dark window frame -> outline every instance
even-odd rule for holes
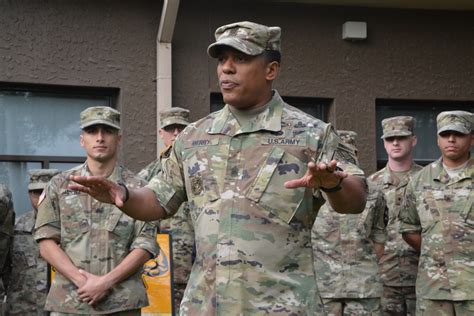
[[[108,98],[107,103],[108,106],[115,108],[118,100],[120,89],[111,87],[95,87],[77,86],[55,85],[36,84],[16,82],[0,82],[0,92],[10,93],[25,92],[43,96],[75,98]],[[86,156],[58,156],[14,155],[0,155],[0,162],[40,162],[43,168],[49,168],[50,163],[82,163],[86,160]]]
[[[376,141],[379,143],[381,134],[377,132],[381,129],[381,119],[379,119],[385,115],[380,115],[379,109],[384,108],[390,110],[400,112],[396,115],[404,115],[404,111],[422,110],[435,112],[437,116],[439,112],[451,110],[464,110],[474,112],[474,100],[427,100],[405,99],[398,99],[378,98],[375,103],[376,107]],[[433,157],[433,159],[421,159],[414,156],[414,161],[419,164],[425,166],[432,162],[439,157]],[[389,158],[381,159],[376,153],[377,166],[377,170],[379,170],[386,166]],[[419,137],[418,136],[418,145],[424,140]],[[421,127],[419,126],[415,126],[415,130]],[[376,151],[379,146],[376,145]],[[432,145],[437,146],[434,142]]]

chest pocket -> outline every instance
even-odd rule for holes
[[[449,207],[449,204],[452,204],[452,201],[445,200],[447,197],[443,189],[429,187],[425,187],[424,190],[426,192],[424,195],[424,201],[420,201],[428,207],[416,207],[420,210],[419,213],[419,217],[423,232],[426,232],[432,229],[441,219],[441,210],[444,208]]]
[[[91,229],[90,217],[89,216],[90,210],[89,195],[82,193],[80,194],[69,194],[60,199],[61,221],[61,241],[68,243]]]
[[[206,202],[218,200],[218,186],[215,174],[218,170],[215,170],[211,164],[212,155],[211,150],[217,150],[217,146],[209,146],[210,148],[201,148],[191,153],[187,159],[183,160],[183,166],[186,177],[186,190],[190,198],[195,199],[198,205],[204,204]]]
[[[274,147],[267,158],[264,165],[260,170],[246,195],[247,198],[255,202],[260,206],[269,211],[285,222],[289,224],[300,206],[303,204],[306,188],[286,189],[283,184],[289,180],[299,179],[306,173],[306,164],[291,154],[278,147]]]
[[[121,241],[127,241],[127,243],[131,240],[134,229],[134,220],[115,207],[112,207],[111,213],[106,222],[105,227],[106,225],[106,230],[112,233]]]

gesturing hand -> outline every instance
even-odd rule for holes
[[[124,187],[103,177],[95,176],[70,176],[70,180],[82,185],[72,185],[68,186],[68,189],[80,191],[89,194],[97,200],[105,203],[114,204],[118,207],[123,207],[125,197],[126,193]]]
[[[322,187],[325,188],[332,188],[338,185],[342,179],[346,178],[349,175],[345,172],[336,170],[337,164],[337,160],[333,160],[327,164],[322,162],[316,164],[312,162],[308,163],[308,168],[305,174],[302,178],[288,181],[284,183],[285,188],[293,188],[304,187],[313,188],[317,189]]]

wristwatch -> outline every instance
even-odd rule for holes
[[[320,187],[320,190],[326,193],[333,193],[341,190],[342,189],[341,185],[344,179],[345,178],[340,178],[340,179],[336,186],[332,187],[333,188],[328,188]]]
[[[125,196],[123,202],[124,203],[128,201],[129,197],[129,191],[126,185],[126,184],[121,181],[118,181],[117,184],[121,186],[125,189]]]

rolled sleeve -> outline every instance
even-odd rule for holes
[[[154,257],[159,253],[159,247],[156,240],[157,228],[155,224],[149,222],[135,221],[135,228],[136,234],[134,239],[130,247],[130,250],[135,249],[143,249],[147,251]]]

